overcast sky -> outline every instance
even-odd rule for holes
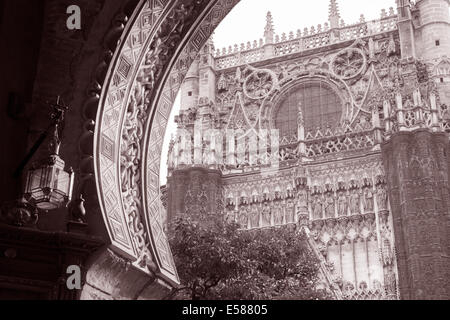
[[[228,15],[217,28],[214,35],[214,42],[216,49],[221,49],[230,45],[238,44],[263,38],[267,12],[271,11],[274,21],[275,33],[281,35],[284,31],[287,35],[291,30],[295,34],[299,28],[302,32],[305,27],[309,28],[320,24],[324,25],[328,20],[328,9],[330,0],[315,0],[311,1],[299,0],[242,0]],[[358,22],[361,14],[364,14],[366,20],[371,20],[378,19],[381,15],[381,10],[386,9],[389,13],[389,7],[394,7],[395,11],[396,5],[395,0],[338,0],[341,16],[344,20],[346,24],[352,24]],[[179,109],[179,98],[175,103],[166,133],[165,141],[162,154],[161,171],[161,184],[166,184],[167,166],[167,155],[171,134],[175,134],[176,126],[173,120]]]
[[[299,28],[302,32],[305,27],[309,28],[314,25],[317,30],[317,24],[323,24],[328,21],[329,5],[330,0],[315,0],[311,1],[299,0],[241,0],[236,6],[222,22],[216,30],[214,37],[215,47],[220,49],[231,45],[243,43],[263,38],[267,12],[271,11],[274,21],[275,33],[281,35],[284,31],[287,35],[291,30],[295,34]],[[361,14],[365,14],[366,20],[371,20],[378,19],[381,15],[381,10],[385,9],[389,12],[389,7],[394,7],[396,12],[396,4],[395,0],[337,0],[341,15],[346,24],[352,24],[358,22]]]

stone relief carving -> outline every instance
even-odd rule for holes
[[[263,207],[262,208],[262,222],[263,226],[271,226],[272,224],[272,211],[268,203],[264,203]]]
[[[142,204],[141,180],[142,160],[143,154],[141,148],[145,133],[144,127],[148,117],[148,109],[150,105],[150,98],[156,82],[160,78],[169,58],[181,39],[189,16],[202,7],[203,3],[194,3],[186,4],[180,4],[166,17],[165,22],[160,28],[159,33],[155,36],[146,53],[144,62],[134,88],[134,93],[130,98],[122,135],[120,166],[122,181],[122,188],[124,211],[128,213],[128,220],[129,228],[138,256],[137,265],[143,268],[147,267],[152,259],[150,240],[142,219],[144,215]],[[166,250],[170,250],[166,243]]]
[[[319,196],[320,195],[315,195],[313,199],[314,199],[313,203],[312,204],[313,215],[314,219],[322,219],[323,215],[323,213],[322,202]]]
[[[295,209],[295,205],[293,200],[289,199],[287,202],[286,207],[286,214],[285,218],[286,220],[286,224],[295,223],[296,217],[295,219],[296,214]]]
[[[239,224],[240,224],[242,228],[247,229],[249,226],[249,221],[248,216],[247,209],[245,206],[241,206],[240,208],[239,215]]]
[[[303,189],[302,189],[298,191],[297,198],[297,213],[299,214],[303,214],[308,212],[308,195],[307,190]]]
[[[274,72],[268,69],[258,69],[248,66],[245,71],[251,74],[244,80],[243,90],[245,94],[248,98],[256,100],[263,99],[269,96],[278,86],[278,78]]]
[[[394,87],[394,82],[402,79],[399,73],[399,56],[397,38],[372,39],[367,43],[361,40],[356,40],[351,46],[334,53],[303,58],[273,65],[269,65],[267,69],[259,69],[248,67],[242,73],[239,68],[227,70],[223,70],[217,84],[221,91],[217,100],[221,108],[228,104],[241,105],[241,108],[237,108],[236,116],[230,117],[228,121],[228,127],[234,127],[246,130],[257,127],[261,129],[273,128],[273,111],[276,106],[276,97],[283,87],[301,80],[322,79],[326,82],[333,83],[343,95],[343,116],[342,127],[339,132],[327,132],[326,128],[320,131],[306,134],[307,145],[306,150],[306,157],[333,159],[333,154],[341,152],[355,152],[375,147],[375,138],[372,131],[374,127],[372,116],[375,108],[381,109],[385,97],[390,94],[386,88]],[[247,80],[254,84],[257,78],[262,87],[266,86],[265,93],[258,96],[246,94],[239,96],[243,89],[234,90],[235,86],[240,89],[242,81],[246,85],[243,75],[249,74]],[[300,148],[287,148],[280,149],[280,161],[287,161],[299,159]],[[278,80],[279,90],[273,90],[272,79]],[[297,142],[286,139],[285,144]],[[270,72],[277,74],[275,79]],[[368,61],[369,56],[376,57]],[[260,110],[260,117],[256,114]],[[261,82],[264,77],[268,78]]]
[[[135,143],[142,138],[141,133],[142,127],[139,125],[134,125],[133,122],[140,117],[149,117],[147,112],[139,108],[145,108],[146,102],[143,106],[139,101],[141,96],[138,92],[135,97],[130,98],[130,104],[126,113],[126,119],[123,132],[126,132],[124,139],[129,147],[126,151],[121,150],[121,174],[120,178],[123,195],[125,209],[128,214],[128,218],[131,222],[133,239],[136,247],[140,250],[142,243],[146,243],[146,234],[145,225],[142,220],[141,205],[132,198],[138,199],[142,196],[136,186],[139,186],[144,178],[140,171],[141,160],[139,155],[141,146],[141,143]],[[397,92],[403,86],[401,77],[396,64],[395,58],[397,54],[397,45],[392,37],[387,43],[385,47],[381,46],[382,50],[381,54],[385,55],[389,64],[386,73],[389,75],[388,80],[383,80],[385,86],[394,88]],[[147,69],[143,78],[143,82],[146,90],[152,90],[157,82],[156,80],[160,75],[161,67],[168,62],[163,60],[159,63],[153,59],[153,55],[158,55],[158,51],[150,51],[149,59],[144,63]],[[359,65],[358,58],[347,54],[347,56],[343,55],[337,64],[336,72],[341,77],[350,77],[354,74],[358,75],[357,68]],[[377,191],[376,195],[372,194],[370,196],[366,193],[363,194],[363,209],[367,212],[374,201],[373,197],[375,196],[377,200],[377,205],[379,209],[388,209],[387,197],[382,193],[385,192],[384,187],[379,187]],[[395,272],[392,278],[392,270],[387,272],[385,280],[388,292],[393,292],[396,285]],[[110,151],[114,149],[114,145],[108,144],[115,137],[104,135],[102,142],[105,155]],[[366,82],[363,81],[357,85],[361,87],[356,90],[352,90],[357,102],[362,102],[362,93],[367,86]],[[172,20],[181,21],[188,10],[181,6],[174,15]],[[355,208],[359,207],[357,211],[359,214],[360,208],[360,198],[352,202],[352,197],[357,192],[350,193],[350,202],[349,207]],[[172,38],[161,38],[156,42],[158,47],[165,42],[178,41],[177,35]],[[433,169],[432,165],[411,163],[413,167],[424,167],[424,174]],[[283,65],[283,70],[280,79],[284,80],[288,80],[290,76],[289,72]],[[175,33],[183,29],[182,24],[175,23],[172,30]],[[367,288],[368,284],[364,282],[352,287],[364,290]],[[369,56],[372,58],[379,53],[375,50],[372,43]],[[428,89],[425,86],[420,86],[421,94],[426,97]],[[254,86],[254,92],[260,93],[268,89],[260,88]],[[411,99],[406,98],[406,107],[412,107]],[[144,254],[140,254],[144,259],[151,256],[143,249]],[[167,54],[168,50],[165,50],[170,47],[161,47],[162,54]],[[222,80],[220,89],[224,90],[226,83]],[[242,84],[242,77],[236,76],[237,82]],[[351,59],[356,60],[355,64],[349,66]],[[389,247],[387,242],[383,242],[383,248]],[[340,216],[341,209],[338,200],[338,211]],[[249,111],[254,120],[255,112]],[[107,163],[107,159],[102,158],[103,163]],[[143,124],[145,119],[139,119]],[[249,109],[254,110],[254,105]],[[145,261],[142,265],[149,264]],[[356,209],[350,210],[356,213]],[[253,225],[259,225],[259,221]],[[391,261],[386,258],[385,261]],[[357,201],[358,205],[354,205]]]
[[[378,209],[381,210],[386,210],[387,208],[387,194],[386,190],[384,186],[381,185],[377,187],[377,201]]]
[[[348,80],[353,78],[359,75],[363,72],[366,67],[367,62],[365,54],[359,49],[355,48],[350,48],[338,53],[333,59],[331,63],[331,69],[334,74],[338,77],[344,80]]]
[[[363,199],[364,212],[367,213],[373,212],[374,208],[374,197],[371,188],[366,188],[368,187],[364,188]]]
[[[251,221],[250,226],[251,224],[251,228],[259,228],[260,226],[260,216],[258,208],[256,204],[252,204],[251,207],[251,213],[250,211],[251,217]]]
[[[347,210],[348,212],[348,203],[347,198],[344,192],[342,191],[340,191],[338,197],[338,216],[341,217],[346,216],[348,215]]]
[[[361,209],[360,208],[360,196],[359,191],[355,189],[356,190],[352,190],[350,194],[350,208],[351,214],[359,214]]]
[[[175,6],[172,11],[163,11],[166,1],[140,1],[136,15],[130,23],[121,42],[115,57],[118,63],[109,76],[112,80],[101,100],[99,113],[101,116],[96,134],[97,144],[100,148],[96,163],[96,171],[102,175],[98,178],[103,197],[100,201],[113,244],[138,259],[135,265],[144,270],[156,271],[156,267],[172,281],[176,282],[177,278],[170,251],[161,226],[162,205],[160,200],[152,201],[158,197],[159,191],[157,183],[158,178],[146,171],[149,158],[143,156],[147,149],[143,147],[145,137],[150,137],[150,141],[155,141],[155,130],[146,131],[154,88],[158,85],[173,52],[193,22],[193,18],[208,5],[207,1],[186,1]],[[219,1],[213,19],[206,18],[199,29],[217,25],[224,15],[235,5],[237,1]],[[196,51],[198,45],[193,45],[199,38],[193,37],[188,43],[187,50]],[[114,175],[120,171],[119,186],[114,185]],[[129,78],[134,71],[137,75],[137,82]],[[161,24],[156,23],[161,16],[162,12],[166,12]],[[152,198],[150,203],[142,203],[145,196]],[[125,119],[122,127],[119,121],[121,112]],[[129,98],[125,93],[127,86],[131,87]],[[151,186],[144,188],[146,193],[142,193],[142,185],[147,183]],[[149,31],[154,27],[153,22],[159,29],[154,33]],[[153,199],[153,189],[157,190]],[[127,239],[129,231],[132,239]],[[117,137],[121,138],[120,147]]]
[[[334,218],[335,216],[335,206],[334,197],[332,193],[327,193],[325,197],[325,208],[326,218]]]
[[[274,220],[274,224],[277,225],[281,225],[285,222],[284,219],[283,210],[281,207],[279,201],[275,202],[272,208]]]
[[[368,284],[366,283],[358,283],[360,284],[356,284],[356,287],[363,290],[367,287]],[[125,172],[129,172],[133,173],[134,172],[131,164],[129,164],[128,167],[124,167],[126,168]],[[359,203],[360,201],[360,199],[358,197],[358,214],[361,210],[360,211],[361,208]],[[363,206],[366,212],[367,205],[368,205],[364,199],[364,202]],[[284,74],[286,75],[283,75],[283,79],[288,77],[288,73]],[[150,85],[149,84],[150,87],[153,86],[152,81],[149,81]],[[132,185],[137,182],[133,181],[129,184]],[[149,78],[151,79],[155,76],[153,76]],[[338,212],[340,212],[340,210],[338,207]],[[361,92],[364,90],[362,89],[363,90],[358,90]],[[355,211],[356,213],[356,209],[351,211]],[[364,194],[364,198],[366,195],[367,194]],[[387,55],[391,56],[391,54],[389,54]],[[256,226],[259,222],[255,224]],[[364,84],[361,85],[364,86]],[[352,207],[352,205],[349,206]],[[135,178],[131,179],[132,180]],[[322,207],[321,210],[322,212]]]

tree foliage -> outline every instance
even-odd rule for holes
[[[173,299],[214,300],[295,299],[307,300],[312,299],[324,299],[329,298],[323,291],[317,290],[319,262],[308,246],[304,233],[299,231],[295,226],[249,231],[240,231],[238,224],[226,222],[221,219],[213,219],[207,224],[195,222],[187,218],[179,218],[171,226],[169,234],[171,246],[182,284],[180,288],[175,289],[168,298]]]

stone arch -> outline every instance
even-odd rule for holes
[[[434,67],[433,72],[433,73],[435,77],[446,77],[450,75],[450,60],[448,57],[444,56],[438,62]]]
[[[212,21],[220,20],[226,9],[211,18],[202,32],[201,25],[219,2],[231,7],[238,1],[166,0],[123,0],[117,1],[95,0],[78,0],[84,12],[83,30],[70,32],[60,26],[65,25],[65,10],[72,0],[45,0],[42,37],[38,31],[41,45],[36,67],[35,87],[23,90],[33,94],[30,121],[30,140],[34,140],[48,120],[45,102],[60,94],[70,107],[61,152],[67,164],[74,167],[79,175],[75,196],[81,193],[86,197],[90,234],[103,237],[108,245],[91,257],[82,298],[119,299],[125,298],[138,299],[161,298],[177,279],[161,272],[161,267],[154,244],[154,232],[148,239],[149,247],[136,257],[133,247],[129,254],[110,241],[102,215],[113,215],[113,211],[105,210],[103,201],[108,194],[100,187],[98,198],[96,181],[95,174],[102,174],[100,153],[111,157],[116,170],[111,170],[115,176],[111,181],[120,191],[119,197],[123,197],[120,176],[121,139],[124,126],[129,128],[125,115],[142,115],[142,111],[134,112],[130,102],[141,103],[132,86],[107,99],[112,83],[118,87],[126,76],[126,83],[133,83],[140,75],[137,61],[144,61],[143,48],[157,49],[159,44],[152,47],[155,39],[161,39],[171,31],[178,13],[183,16],[187,10],[191,19],[177,29],[178,37],[168,42],[172,51],[167,56],[170,60],[158,64],[158,76],[153,75],[142,87],[152,92],[144,97],[148,100],[149,113],[138,132],[146,143],[152,140],[150,135],[164,130],[154,130],[155,116],[165,92],[163,84],[179,84],[180,78],[171,78],[170,66],[177,65],[176,58],[183,56],[183,48],[189,48],[190,42],[197,48],[211,32]],[[386,268],[385,278],[391,298],[401,293],[401,298],[428,297],[433,298],[445,296],[447,292],[439,279],[447,279],[445,271],[438,268],[434,276],[412,265],[431,265],[429,259],[417,256],[422,247],[435,256],[445,256],[445,243],[438,247],[429,243],[432,239],[414,236],[418,228],[426,235],[432,231],[445,240],[445,227],[436,230],[435,225],[444,226],[446,205],[437,205],[428,214],[436,218],[431,222],[420,215],[413,219],[408,211],[417,196],[423,196],[424,191],[408,188],[422,182],[409,176],[407,170],[400,170],[412,160],[407,144],[426,134],[427,145],[446,145],[444,134],[421,129],[415,132],[403,131],[395,134],[381,146],[385,171],[388,182],[389,202],[395,215],[391,218],[396,229],[395,246],[398,253],[399,276],[395,271],[396,266],[390,265]],[[94,121],[98,112],[103,117],[119,122],[113,144],[102,141],[99,129],[104,123]],[[44,219],[58,218],[52,226],[38,226],[44,233],[65,228],[66,209],[42,215]],[[57,287],[47,288],[51,296],[73,298],[73,292],[64,294],[64,279],[58,270]],[[447,180],[443,178],[439,185],[434,184],[426,190],[429,200],[441,190],[448,190]],[[132,213],[143,218],[142,229],[146,235],[155,230],[147,229],[152,223],[140,208]],[[68,235],[79,240],[81,250],[89,251],[89,237],[72,234]],[[144,155],[132,173],[141,173],[144,162],[148,163],[149,155]],[[404,50],[410,38],[404,39],[405,29],[399,24],[400,41]],[[105,100],[114,108],[116,102],[121,112],[106,114]],[[145,174],[144,179],[129,179],[144,189],[149,179]],[[418,148],[418,158],[429,158],[429,151]],[[125,59],[119,60],[126,44],[132,47]],[[144,5],[149,5],[148,16],[140,16]],[[387,55],[400,53],[388,44]],[[434,281],[441,290],[434,290],[428,284]],[[356,177],[349,180],[352,189],[356,186]],[[442,259],[434,262],[434,266],[445,265]],[[187,49],[186,61],[192,59]],[[132,225],[125,222],[124,227],[128,230]],[[410,7],[401,7],[401,11],[407,12]],[[59,238],[50,233],[51,240]],[[402,50],[402,57],[410,55]],[[144,173],[152,172],[144,166]],[[185,9],[191,5],[198,9]],[[157,54],[153,50],[149,58]],[[409,278],[418,280],[412,284]],[[382,221],[390,216],[383,215]]]
[[[159,186],[159,168],[163,139],[170,112],[178,90],[190,64],[219,23],[239,1],[235,0],[224,0],[206,1],[131,0],[126,8],[135,7],[132,15],[117,15],[105,40],[108,49],[104,58],[95,71],[88,99],[84,102],[84,113],[88,119],[84,124],[80,150],[82,177],[79,188],[81,194],[93,186],[90,179],[94,176],[99,201],[86,210],[101,211],[110,242],[109,246],[90,259],[84,288],[81,294],[82,299],[143,299],[162,298],[168,290],[179,282],[168,243],[160,221],[164,209],[161,202]]]

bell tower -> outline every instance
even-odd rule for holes
[[[433,83],[428,74],[427,65],[419,60],[430,62],[450,52],[450,33],[449,4],[448,0],[420,0],[413,6],[409,0],[397,0],[398,8],[398,27],[400,35],[403,62],[402,71],[403,84],[396,89],[395,98],[398,128],[382,145],[382,155],[388,183],[389,195],[392,210],[399,281],[398,287],[401,299],[411,300],[432,299],[448,299],[450,295],[449,268],[449,248],[450,176],[448,155],[450,152],[447,134],[441,128],[438,117],[439,104],[437,91],[429,88],[433,88]],[[406,121],[404,115],[412,115],[410,100],[415,107],[431,114],[431,125],[412,125]]]
[[[416,3],[416,8],[419,14],[418,19],[418,26],[416,26],[416,38],[420,39],[417,46],[418,56],[426,60],[437,59],[445,55],[450,57],[450,27],[449,0],[418,0]]]
[[[205,45],[201,50],[199,57],[200,60],[199,65],[199,96],[201,104],[207,104],[211,103],[215,101],[215,89],[216,77],[214,69],[214,59],[213,55],[214,49],[213,39],[211,37]]]
[[[199,64],[200,60],[198,56],[191,66],[181,87],[181,110],[184,111],[188,110],[197,106],[199,97]]]

